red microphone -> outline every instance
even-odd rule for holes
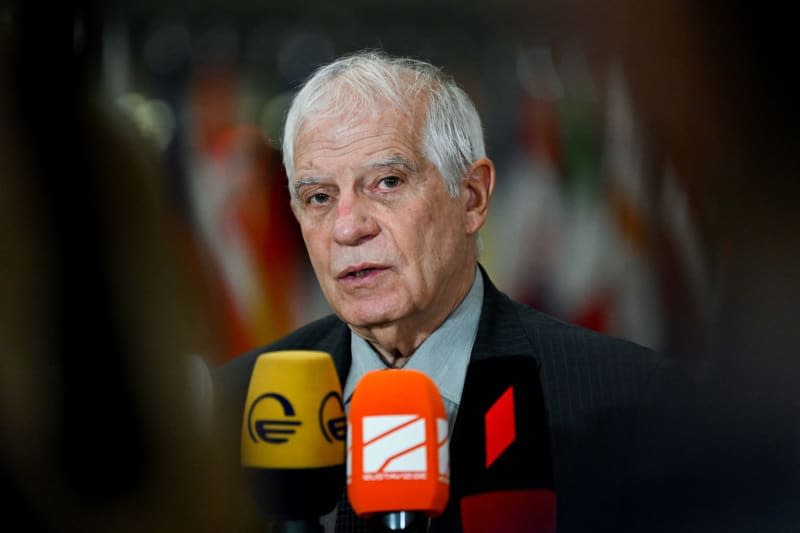
[[[401,369],[386,369],[366,373],[359,382],[353,394],[348,417],[347,473],[348,497],[356,515],[365,519],[373,529],[384,531],[426,531],[429,518],[440,515],[445,509],[449,494],[449,445],[448,424],[443,403],[436,385],[429,377],[420,371]]]

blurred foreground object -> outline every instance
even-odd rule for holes
[[[0,240],[4,256],[0,288],[0,312],[5,340],[0,365],[0,420],[5,432],[0,448],[0,475],[8,495],[3,509],[9,523],[25,523],[24,530],[67,531],[250,531],[249,509],[241,503],[240,481],[215,468],[219,451],[210,417],[208,378],[202,355],[212,349],[198,305],[203,296],[194,292],[175,244],[175,229],[163,204],[161,171],[148,145],[108,109],[94,79],[98,38],[98,13],[87,6],[61,6],[44,14],[23,3],[4,10],[0,38],[0,188]]]
[[[703,316],[702,335],[689,334],[678,355],[695,361],[701,385],[689,455],[663,459],[660,478],[692,481],[672,488],[680,491],[682,501],[658,531],[787,531],[796,529],[800,516],[796,503],[800,494],[800,361],[800,331],[794,323],[800,292],[800,235],[797,231],[797,204],[800,191],[800,124],[798,120],[798,81],[794,75],[796,23],[786,9],[743,2],[727,3],[722,7],[681,0],[642,3],[619,0],[601,14],[608,17],[604,26],[593,16],[584,29],[586,37],[597,37],[612,64],[619,62],[651,147],[660,156],[663,172],[660,190],[673,189],[687,199],[690,219],[698,231],[703,264],[710,281],[706,291],[684,301],[705,307],[702,313],[690,308],[678,308],[673,316]],[[641,497],[646,499],[649,490],[670,490],[664,487],[642,487]],[[678,326],[688,329],[698,325],[688,322]]]

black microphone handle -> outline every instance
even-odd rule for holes
[[[377,533],[392,533],[396,532],[411,533],[425,533],[428,529],[429,521],[427,516],[423,512],[407,511],[396,511],[392,512],[376,514],[368,520],[369,531]]]

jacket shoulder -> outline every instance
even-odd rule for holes
[[[682,363],[655,350],[629,340],[594,331],[577,325],[571,324],[522,304],[514,303],[514,307],[541,367],[546,392],[553,403],[554,416],[559,411],[568,418],[579,413],[596,413],[600,410],[640,409],[644,405],[651,405],[662,400],[665,395],[673,397],[687,395],[693,378]]]
[[[521,303],[511,301],[525,332],[539,354],[551,354],[559,357],[599,363],[605,360],[626,361],[646,367],[663,365],[668,359],[653,349],[629,340],[596,331],[570,323]]]

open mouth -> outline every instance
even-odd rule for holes
[[[365,269],[364,269],[348,273],[347,273],[345,277],[350,278],[361,278],[367,275],[367,274],[376,270],[375,268],[367,268]]]
[[[386,269],[380,266],[370,267],[359,267],[357,266],[342,273],[338,278],[344,280],[352,279],[352,280],[364,278],[376,273]]]

